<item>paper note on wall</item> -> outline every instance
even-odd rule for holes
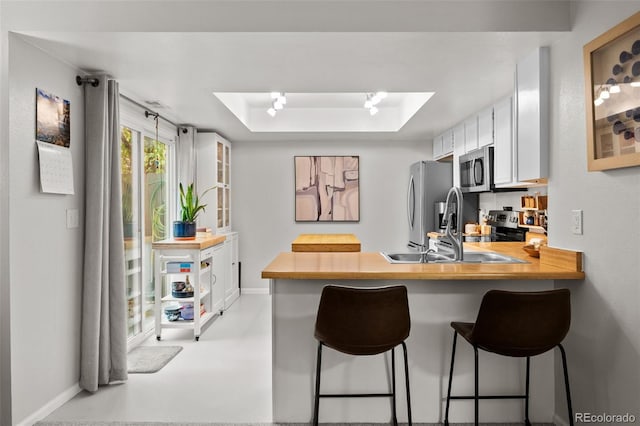
[[[40,178],[41,192],[46,193],[69,194],[74,194],[74,189],[72,159],[71,152],[69,148],[62,147],[40,141],[36,141],[38,147],[40,168]]]

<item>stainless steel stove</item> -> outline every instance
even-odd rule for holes
[[[527,229],[518,226],[519,218],[519,214],[517,211],[495,210],[491,210],[487,216],[487,223],[492,226],[492,241],[526,241],[526,235]]]

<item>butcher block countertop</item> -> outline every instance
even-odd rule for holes
[[[421,280],[537,280],[584,279],[585,275],[582,271],[582,253],[546,247],[541,247],[540,258],[530,257],[522,248],[525,243],[519,242],[465,243],[465,247],[475,250],[499,252],[506,255],[523,259],[530,263],[516,264],[439,263],[415,264],[391,264],[378,252],[361,252],[341,253],[321,252],[294,252],[280,253],[262,272],[262,278],[279,279],[388,279]]]
[[[292,252],[360,252],[361,248],[361,243],[354,234],[301,234],[291,243],[291,248]]]
[[[188,240],[182,240],[166,239],[152,243],[152,249],[196,249],[201,250],[224,242],[226,238],[224,235],[209,235],[207,236],[198,236],[194,239]]]

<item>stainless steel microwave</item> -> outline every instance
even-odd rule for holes
[[[467,153],[459,157],[460,185],[462,192],[487,192],[493,190],[494,186],[493,173],[494,155],[492,146],[488,146]]]

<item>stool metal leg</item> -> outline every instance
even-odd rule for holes
[[[391,365],[392,373],[392,418],[394,426],[397,426],[398,422],[397,423],[396,400],[396,386],[395,363],[395,348],[391,348],[391,353],[392,367]]]
[[[529,398],[530,390],[529,392],[530,386],[530,357],[526,357],[526,382],[525,405],[525,425],[527,426],[531,426],[531,423],[529,419]]]
[[[320,375],[321,367],[322,347],[322,343],[319,342],[317,350],[316,376],[315,391],[314,409],[313,418],[313,425],[318,426],[319,405],[320,393]]]
[[[451,394],[452,380],[454,365],[456,346],[457,337],[457,333],[454,329],[454,334],[453,341],[451,358],[450,373],[449,378],[447,395],[445,412],[445,416],[444,425],[447,426],[449,425],[448,417],[449,411],[450,402]]]
[[[408,360],[407,349],[405,342],[402,342],[404,356],[405,378],[406,386],[407,410],[408,416],[408,426],[412,426],[411,403],[410,395],[409,376]]]
[[[475,365],[474,369],[475,373],[474,396],[474,412],[475,426],[479,426],[479,385],[478,352],[478,348],[474,345],[474,363]]]
[[[573,413],[571,399],[569,381],[567,364],[565,351],[562,345],[558,343],[558,346],[561,352],[563,366],[565,385],[567,402],[570,426],[574,425],[573,417]]]

